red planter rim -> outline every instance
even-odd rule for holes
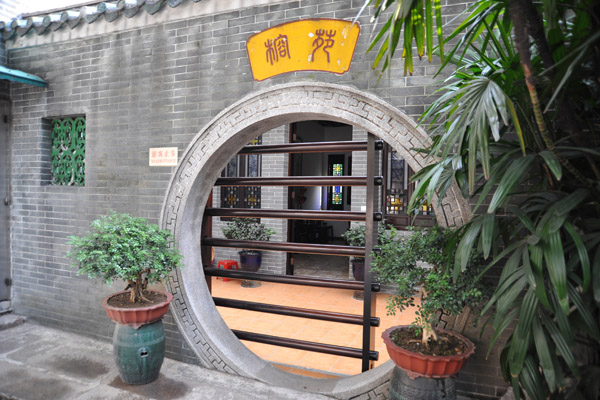
[[[440,328],[436,328],[437,332],[445,333],[456,337],[468,346],[463,353],[449,356],[439,356],[425,355],[409,351],[393,343],[390,337],[391,333],[398,329],[412,328],[409,324],[401,326],[394,326],[387,329],[382,333],[382,337],[387,348],[391,359],[395,362],[396,365],[406,371],[410,378],[421,377],[444,378],[452,376],[458,373],[467,359],[475,352],[475,345],[466,337],[456,332]]]
[[[149,291],[164,294],[167,298],[164,302],[150,306],[144,306],[132,308],[119,308],[108,305],[108,300],[113,297],[125,293],[130,293],[127,291],[123,291],[111,294],[102,300],[102,306],[111,320],[123,325],[129,325],[136,329],[145,324],[148,324],[160,320],[166,313],[173,298],[172,293],[155,290],[146,290]]]

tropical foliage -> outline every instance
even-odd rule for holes
[[[171,270],[182,266],[181,257],[178,251],[173,245],[173,238],[170,231],[161,229],[156,224],[149,224],[144,218],[136,218],[126,214],[118,214],[114,212],[91,223],[91,232],[80,237],[74,236],[69,237],[69,244],[73,246],[68,254],[76,263],[78,275],[86,273],[90,278],[101,278],[110,284],[114,281],[122,279],[127,282],[130,289],[132,302],[141,302],[145,299],[143,292],[149,283],[159,282],[166,278]]]
[[[451,230],[436,226],[426,229],[409,227],[410,234],[401,233],[392,227],[380,237],[379,252],[373,254],[373,269],[379,276],[382,283],[394,285],[394,294],[388,298],[387,308],[389,314],[393,315],[410,307],[416,307],[416,318],[413,325],[422,331],[422,344],[428,348],[431,341],[439,340],[434,328],[442,312],[451,315],[458,315],[466,306],[475,307],[482,301],[487,290],[484,281],[473,279],[481,270],[482,265],[474,256],[469,263],[469,268],[454,281],[452,277],[453,255],[452,249],[456,249],[456,242]]]
[[[484,311],[490,313],[495,332],[492,345],[508,327],[514,328],[502,352],[501,363],[505,378],[511,382],[518,397],[526,393],[531,399],[560,398],[600,398],[600,171],[598,167],[600,154],[600,5],[593,0],[563,0],[535,2],[531,0],[480,0],[467,9],[464,20],[445,41],[455,43],[448,51],[438,48],[444,56],[442,65],[450,74],[438,97],[423,116],[423,121],[431,124],[432,144],[427,150],[434,163],[416,174],[417,188],[411,201],[413,205],[423,198],[443,197],[451,184],[456,183],[475,206],[475,216],[458,231],[459,242],[455,257],[454,279],[464,270],[473,250],[487,260],[484,274],[491,268],[501,268],[501,275],[494,293]],[[390,59],[400,40],[404,49],[411,47],[414,37],[417,46],[434,33],[431,25],[423,22],[421,1],[378,0],[365,2],[373,6],[376,16],[384,15],[378,10],[396,5],[400,12],[384,14],[388,20],[374,40],[382,43],[377,59]],[[395,29],[405,26],[403,38]],[[405,28],[412,25],[412,34]]]

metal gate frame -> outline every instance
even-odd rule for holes
[[[383,150],[383,142],[369,133],[367,141],[296,143],[273,145],[246,146],[237,154],[304,153],[343,151],[367,151],[367,176],[352,176],[254,177],[249,178],[227,177],[218,178],[214,186],[366,186],[366,212],[300,210],[244,209],[214,208],[207,205],[205,210],[201,244],[204,265],[210,265],[211,247],[222,247],[328,255],[365,257],[364,283],[359,281],[276,275],[210,268],[203,269],[210,289],[212,276],[289,284],[360,290],[364,292],[363,315],[356,315],[305,309],[221,298],[213,298],[217,306],[230,307],[255,311],[359,325],[363,327],[362,348],[353,348],[286,338],[237,330],[232,331],[238,339],[361,359],[363,372],[373,368],[373,362],[378,360],[378,352],[374,351],[374,329],[381,323],[376,315],[376,294],[380,289],[380,284],[373,281],[371,271],[372,253],[374,249],[374,234],[377,230],[377,223],[382,220],[382,214],[375,202],[380,196],[375,193],[383,183],[383,178],[375,175],[375,152]],[[271,218],[346,221],[364,221],[366,229],[365,247],[283,242],[268,242],[212,238],[211,220],[213,216],[247,218]]]

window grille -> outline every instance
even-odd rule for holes
[[[55,185],[78,186],[84,186],[85,182],[85,146],[86,122],[85,117],[76,117],[72,118],[52,119],[52,132],[51,136],[52,146],[51,150],[52,174],[51,184]]]
[[[384,158],[384,164],[383,169],[385,177],[385,217],[386,223],[393,225],[399,229],[403,229],[407,226],[413,225],[422,226],[432,226],[435,222],[435,214],[432,205],[425,202],[421,203],[418,209],[411,215],[408,214],[407,206],[414,190],[414,183],[410,182],[413,172],[407,164],[391,146],[387,145]]]
[[[261,186],[255,186],[241,187],[237,186],[225,186],[221,188],[221,207],[226,208],[261,208]],[[223,177],[261,177],[262,157],[258,154],[249,154],[247,155],[238,155],[234,156],[222,173]],[[262,144],[262,135],[249,142],[249,145],[258,145]]]

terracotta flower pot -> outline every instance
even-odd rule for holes
[[[149,324],[156,321],[160,320],[165,314],[168,311],[169,305],[173,298],[172,294],[165,292],[152,290],[152,292],[156,292],[164,294],[167,298],[164,302],[155,305],[132,308],[119,308],[108,305],[108,300],[112,297],[126,292],[120,292],[112,294],[103,299],[102,306],[105,310],[109,318],[119,324],[128,325],[136,329],[145,324]]]
[[[391,333],[396,329],[411,328],[407,325],[405,326],[395,326],[386,330],[381,334],[390,357],[398,367],[404,370],[410,378],[422,377],[433,378],[445,378],[453,376],[457,374],[463,366],[465,362],[475,351],[475,346],[469,339],[455,332],[443,329],[436,329],[436,331],[448,334],[454,336],[465,343],[467,346],[466,350],[461,354],[449,356],[433,356],[416,353],[411,352],[393,343],[390,337]]]

